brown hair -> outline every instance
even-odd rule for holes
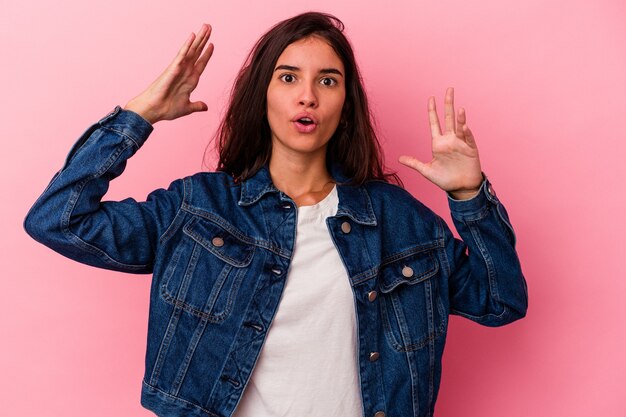
[[[397,174],[385,172],[383,154],[373,124],[361,78],[350,43],[343,33],[344,25],[339,19],[329,14],[314,12],[307,12],[278,23],[260,38],[250,52],[237,77],[231,92],[230,104],[216,134],[219,159],[217,170],[229,173],[239,182],[252,176],[264,165],[269,162],[272,146],[270,129],[266,114],[267,90],[277,60],[287,46],[296,41],[312,36],[321,37],[332,47],[344,64],[346,84],[346,96],[339,125],[328,143],[326,158],[327,169],[337,163],[351,184],[361,184],[370,179],[375,179],[403,184]]]

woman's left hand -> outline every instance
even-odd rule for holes
[[[462,200],[472,198],[477,194],[483,179],[477,147],[473,135],[466,122],[465,110],[461,107],[455,124],[454,99],[454,89],[450,87],[446,90],[445,103],[445,131],[442,135],[436,109],[434,96],[429,97],[428,110],[432,139],[432,150],[433,158],[429,163],[424,163],[413,157],[404,155],[399,157],[399,162],[416,170],[426,178],[442,189],[450,193],[452,198]]]

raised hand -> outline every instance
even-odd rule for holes
[[[211,25],[203,24],[197,35],[193,33],[189,36],[174,59],[159,77],[142,93],[128,102],[124,109],[136,112],[152,124],[162,120],[171,120],[195,112],[208,110],[207,105],[203,101],[190,102],[190,93],[195,89],[204,70],[214,50],[214,45],[210,42],[203,54],[202,52],[211,34]]]
[[[436,109],[434,96],[429,97],[428,110],[432,141],[432,151],[433,159],[427,163],[422,162],[413,157],[404,155],[399,157],[399,162],[416,170],[426,178],[442,189],[450,193],[453,198],[462,200],[470,198],[476,195],[483,180],[477,147],[473,135],[466,122],[465,110],[461,107],[455,124],[454,99],[454,89],[450,86],[446,92],[444,107],[445,119],[445,131],[442,135]]]

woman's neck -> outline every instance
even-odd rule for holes
[[[304,206],[313,205],[324,199],[332,189],[334,185],[334,181],[326,168],[325,159],[319,158],[277,158],[272,156],[269,165],[269,169],[272,181],[277,188],[293,199],[297,206]]]

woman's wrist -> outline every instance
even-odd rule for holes
[[[456,190],[448,191],[449,196],[456,200],[467,200],[475,197],[479,192],[486,178],[485,174],[481,172],[482,178],[480,183],[475,187],[470,188],[466,189],[460,189]]]
[[[148,106],[139,102],[138,102],[133,99],[128,102],[122,109],[132,111],[140,116],[152,125],[153,125],[160,120],[157,112],[152,109]]]
[[[474,190],[460,191],[452,191],[448,192],[451,197],[456,200],[466,200],[470,199],[474,197],[479,194],[480,187],[479,187]]]

